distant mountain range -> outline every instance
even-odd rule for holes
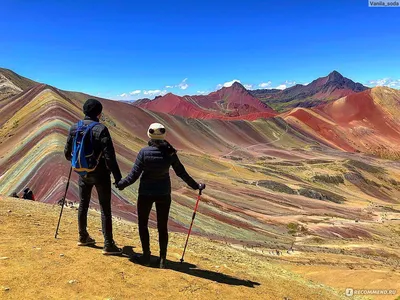
[[[169,93],[164,96],[152,100],[146,99],[141,99],[132,103],[133,105],[153,111],[199,119],[241,119],[252,120],[263,117],[267,118],[278,114],[268,106],[255,97],[239,83],[235,82],[232,86],[223,88],[208,95],[192,96],[179,96]]]
[[[81,104],[89,97],[97,98],[113,108],[115,118],[119,122],[127,122],[133,126],[139,126],[132,116],[141,116],[137,111],[163,116],[167,118],[176,117],[183,118],[185,123],[195,118],[197,123],[201,120],[242,121],[267,120],[283,120],[298,131],[327,146],[351,152],[358,151],[383,157],[400,158],[400,151],[396,150],[400,144],[400,120],[397,115],[400,110],[400,91],[395,89],[380,87],[369,89],[342,76],[337,72],[333,72],[304,86],[300,85],[281,91],[265,90],[264,95],[270,95],[268,102],[271,106],[256,98],[255,93],[261,94],[260,90],[256,91],[249,91],[238,82],[229,87],[225,87],[208,95],[186,96],[178,96],[171,93],[151,99],[142,99],[129,104],[118,101],[111,101],[82,93],[63,91],[44,84],[40,84],[6,69],[0,69],[0,117],[0,125],[5,123],[4,138],[13,126],[15,112],[26,107],[25,102],[39,95],[39,91],[51,91],[52,97],[74,103],[74,116],[81,114]],[[288,109],[283,112],[272,110],[271,105],[284,105]],[[289,99],[297,99],[286,102],[277,98],[285,96]],[[114,120],[105,118],[105,122],[116,124]],[[303,102],[298,99],[302,97],[309,100]],[[117,106],[125,111],[116,111]],[[64,110],[56,114],[64,115]],[[298,107],[290,108],[290,104]],[[5,124],[7,119],[11,124]]]
[[[319,78],[306,85],[298,84],[292,87],[282,90],[278,90],[260,89],[251,91],[252,95],[253,95],[262,101],[269,104],[272,107],[278,111],[282,111],[296,107],[311,107],[349,95],[367,90],[369,88],[359,83],[357,83],[343,76],[338,71],[333,71],[327,76]]]
[[[238,82],[229,87],[224,87],[207,95],[178,96],[171,93],[151,99],[146,98],[135,101],[122,101],[149,110],[187,117],[205,119],[217,118],[224,119],[242,119],[253,120],[262,117],[269,117],[296,107],[310,108],[328,102],[333,101],[345,96],[364,91],[370,88],[344,77],[338,71],[333,71],[329,75],[317,79],[306,85],[299,84],[283,90],[271,89],[248,90]],[[26,89],[34,86],[39,83],[14,73],[10,70],[0,68],[0,99],[15,95]]]
[[[284,90],[272,89],[247,90],[244,86],[237,82],[232,85],[206,95],[182,96],[178,96],[170,93],[164,96],[160,96],[153,100],[147,98],[136,101],[130,101],[133,105],[154,111],[160,112],[192,118],[196,118],[207,119],[211,118],[234,119],[243,119],[252,120],[262,117],[269,117],[288,110],[295,107],[303,107],[310,108],[327,102],[336,100],[342,97],[370,89],[369,88],[344,77],[335,70],[327,76],[319,78],[307,85],[301,85],[299,84]]]

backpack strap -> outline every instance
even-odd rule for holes
[[[101,123],[94,121],[88,124],[88,128],[93,129],[93,127]]]
[[[83,120],[79,120],[77,124],[77,128],[82,127],[84,125]]]
[[[88,131],[93,129],[97,124],[101,124],[99,122],[95,122],[95,121],[93,122],[88,124],[87,127],[88,125],[87,129]],[[92,144],[93,140],[93,134],[91,131],[90,137],[90,141]],[[100,155],[98,159],[100,158],[101,154]]]

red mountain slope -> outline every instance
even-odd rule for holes
[[[225,87],[217,91],[205,96],[187,96],[181,97],[170,93],[162,97],[159,97],[151,101],[141,101],[133,104],[139,107],[152,111],[165,113],[192,118],[204,119],[247,120],[254,120],[258,118],[268,118],[276,115],[276,112],[253,96],[239,83],[235,83],[230,87]]]
[[[318,106],[311,109],[297,108],[289,112],[282,115],[287,121],[295,126],[300,130],[308,132],[320,140],[325,140],[326,143],[347,151],[359,151],[389,157],[398,157],[400,154],[399,148],[400,142],[400,119],[397,113],[400,107],[400,91],[388,88],[380,87],[347,96],[330,103]]]

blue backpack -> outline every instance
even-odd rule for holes
[[[96,159],[93,144],[93,137],[92,130],[95,125],[100,124],[97,122],[93,122],[89,124],[85,124],[81,119],[77,125],[76,133],[73,141],[72,158],[71,162],[73,170],[81,176],[85,176],[86,174],[95,170],[98,164],[100,157],[102,153]]]

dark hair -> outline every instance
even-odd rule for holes
[[[96,99],[89,99],[84,103],[83,107],[83,111],[85,115],[91,117],[91,118],[95,118],[99,115],[100,115],[103,109],[103,107],[101,103]]]
[[[164,140],[160,140],[151,139],[148,143],[149,146],[156,147],[160,150],[166,155],[167,155],[171,156],[177,152],[177,151],[168,141]]]

